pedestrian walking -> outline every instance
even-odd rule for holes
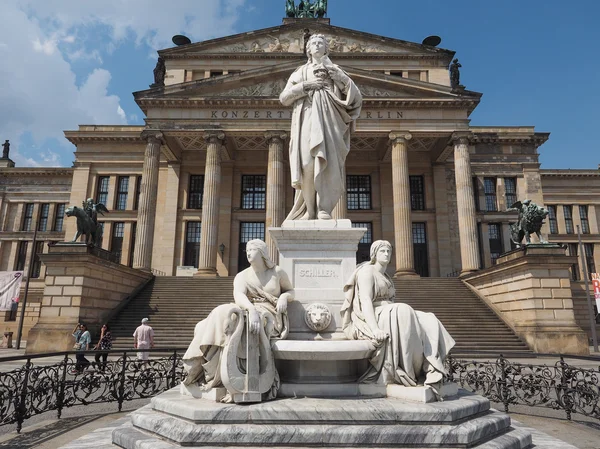
[[[133,335],[134,339],[134,348],[139,349],[146,349],[154,347],[154,332],[151,326],[148,325],[148,318],[143,318],[141,321],[141,325],[137,327]],[[137,359],[142,360],[144,365],[148,363],[147,362],[150,354],[146,351],[137,351]]]
[[[72,335],[76,340],[74,347],[74,349],[78,351],[76,354],[76,363],[75,368],[71,370],[71,374],[79,374],[83,372],[86,367],[90,365],[90,362],[86,358],[83,352],[88,350],[91,343],[91,337],[86,325],[84,324],[78,323],[73,332]]]
[[[97,352],[95,355],[95,364],[101,372],[104,372],[107,364],[108,351],[112,349],[112,336],[108,325],[104,324],[101,329],[101,333],[99,341],[94,348]],[[100,362],[100,358],[102,358],[102,362]]]

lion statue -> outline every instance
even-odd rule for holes
[[[539,206],[528,199],[515,202],[507,211],[519,211],[518,222],[510,224],[511,235],[511,239],[517,247],[521,247],[523,239],[525,237],[526,245],[531,243],[531,234],[535,233],[540,243],[549,243],[542,238],[540,231],[549,212],[544,208]]]

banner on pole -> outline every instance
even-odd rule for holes
[[[600,313],[600,273],[591,273],[592,279],[592,283],[597,310],[597,313]]]
[[[0,311],[10,311],[13,306],[13,302],[18,302],[20,293],[21,282],[23,277],[23,271],[10,271],[8,272],[0,272]]]

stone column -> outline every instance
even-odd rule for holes
[[[207,149],[202,209],[201,237],[200,246],[199,264],[197,276],[216,276],[217,273],[216,268],[217,246],[219,215],[221,172],[221,148],[223,144],[225,136],[223,132],[208,132],[203,136],[207,142]]]
[[[146,271],[151,271],[152,254],[157,198],[160,155],[160,149],[163,142],[163,137],[161,133],[154,132],[146,135],[147,141],[143,166],[142,177],[138,209],[136,235],[133,263],[133,268],[140,269]]]
[[[408,166],[408,141],[413,137],[407,132],[391,132],[388,137],[392,140],[392,171],[394,214],[395,253],[396,257],[396,268],[395,277],[404,276],[415,276],[412,235],[411,206],[410,188]]]
[[[267,230],[266,235],[266,242],[271,259],[278,264],[279,255],[277,247],[268,230],[271,227],[280,227],[285,217],[285,170],[283,156],[283,150],[284,142],[287,137],[286,133],[282,131],[265,132],[265,137],[269,146],[266,199],[266,215],[265,226]]]
[[[453,137],[454,148],[455,176],[456,180],[457,200],[458,218],[462,268],[461,276],[478,270],[480,266],[480,259],[478,247],[477,225],[476,221],[475,202],[472,184],[472,178],[469,151],[469,135],[456,133]]]

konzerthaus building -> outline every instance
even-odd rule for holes
[[[121,263],[163,275],[233,275],[245,266],[244,245],[251,238],[269,239],[267,228],[280,225],[292,206],[294,192],[290,185],[287,149],[291,109],[281,106],[278,97],[292,71],[306,60],[303,51],[305,33],[321,33],[329,38],[331,59],[345,69],[359,87],[365,99],[346,163],[346,194],[335,211],[337,217],[348,217],[355,226],[368,228],[356,257],[364,258],[370,242],[382,238],[396,243],[395,273],[401,275],[415,272],[421,276],[444,277],[491,266],[500,254],[511,249],[509,225],[517,213],[505,211],[516,199],[530,199],[551,211],[544,230],[550,241],[567,244],[569,253],[577,254],[577,225],[581,227],[588,270],[594,272],[600,264],[600,172],[596,170],[540,170],[539,153],[550,134],[528,127],[470,126],[470,116],[481,100],[482,94],[451,85],[448,69],[455,52],[334,26],[326,19],[285,19],[281,26],[160,50],[165,66],[164,87],[160,82],[133,95],[146,117],[144,126],[83,125],[64,134],[75,147],[75,161],[72,168],[21,168],[4,158],[0,170],[0,271],[25,269],[34,225],[40,230],[37,251],[44,251],[43,241],[71,239],[75,232],[75,219],[63,218],[65,205],[80,205],[88,196],[106,205],[111,213],[100,218],[104,225],[103,247],[119,254]],[[583,266],[573,265],[573,288],[582,291]],[[37,260],[32,274],[41,281],[44,277],[44,269]]]

